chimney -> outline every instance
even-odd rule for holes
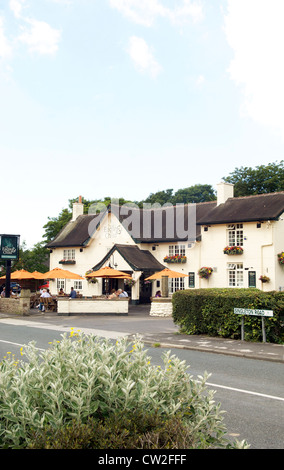
[[[79,196],[79,198],[78,202],[73,203],[73,208],[72,221],[76,220],[78,216],[83,215],[84,210],[84,206],[82,202],[82,196]]]
[[[217,184],[217,206],[226,202],[228,198],[230,198],[234,197],[234,185],[230,183],[220,182],[222,183]]]

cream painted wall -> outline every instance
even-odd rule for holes
[[[262,223],[260,228],[257,228],[257,222],[243,223],[243,232],[244,240],[243,245],[244,253],[241,255],[227,255],[223,253],[223,249],[228,243],[227,225],[217,225],[209,227],[207,232],[202,231],[202,248],[201,265],[216,268],[209,280],[201,280],[201,287],[228,287],[228,263],[243,263],[244,273],[244,287],[248,287],[248,271],[256,271],[256,287],[263,290],[271,290],[278,289],[279,275],[276,280],[275,271],[280,271],[276,265],[275,266],[277,254],[275,239],[275,233],[277,233],[277,239],[280,238],[284,239],[283,225],[278,222],[272,221]],[[259,279],[260,275],[267,275],[270,279],[270,283],[262,283]],[[282,281],[284,284],[284,277]]]

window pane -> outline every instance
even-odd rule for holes
[[[235,246],[235,232],[233,231],[229,231],[228,234],[228,242],[229,246]]]

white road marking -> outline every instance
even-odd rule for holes
[[[3,323],[18,326],[24,326],[34,328],[39,328],[52,330],[66,332],[70,331],[73,327],[68,325],[64,326],[58,326],[45,323],[37,322],[31,322],[23,320],[13,319],[1,319],[1,323]],[[82,332],[86,334],[91,334],[97,336],[113,339],[117,339],[118,337],[122,337],[129,336],[129,333],[123,332],[111,331],[103,330],[99,330],[87,328],[74,327],[74,330]]]
[[[4,340],[0,340],[0,343],[3,343],[15,346],[18,346],[22,347],[25,345],[23,344],[17,343],[9,341]],[[36,348],[39,350],[44,351],[44,349],[40,348]]]
[[[229,390],[247,394],[258,396],[271,399],[282,401],[284,401],[284,398],[260,393],[258,392],[254,392],[249,390],[245,390],[227,386],[206,382],[206,384],[212,387],[215,387]]]

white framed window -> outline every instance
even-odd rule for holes
[[[170,245],[169,248],[169,256],[173,256],[178,255],[185,256],[185,245]]]
[[[75,249],[64,249],[63,252],[63,259],[66,260],[75,260]]]
[[[228,235],[227,233],[227,238],[228,246],[243,246],[243,224],[236,224],[234,225],[228,225],[227,227]]]
[[[62,288],[64,291],[65,289],[65,279],[57,279],[57,290],[60,290]]]
[[[184,278],[173,278],[169,279],[169,293],[171,294],[179,290],[184,290],[185,288]]]
[[[243,287],[244,285],[244,278],[243,263],[229,263],[227,267],[228,271],[228,283],[229,287]]]
[[[82,288],[82,281],[80,280],[75,280],[74,283],[74,289],[77,290],[81,290]]]

